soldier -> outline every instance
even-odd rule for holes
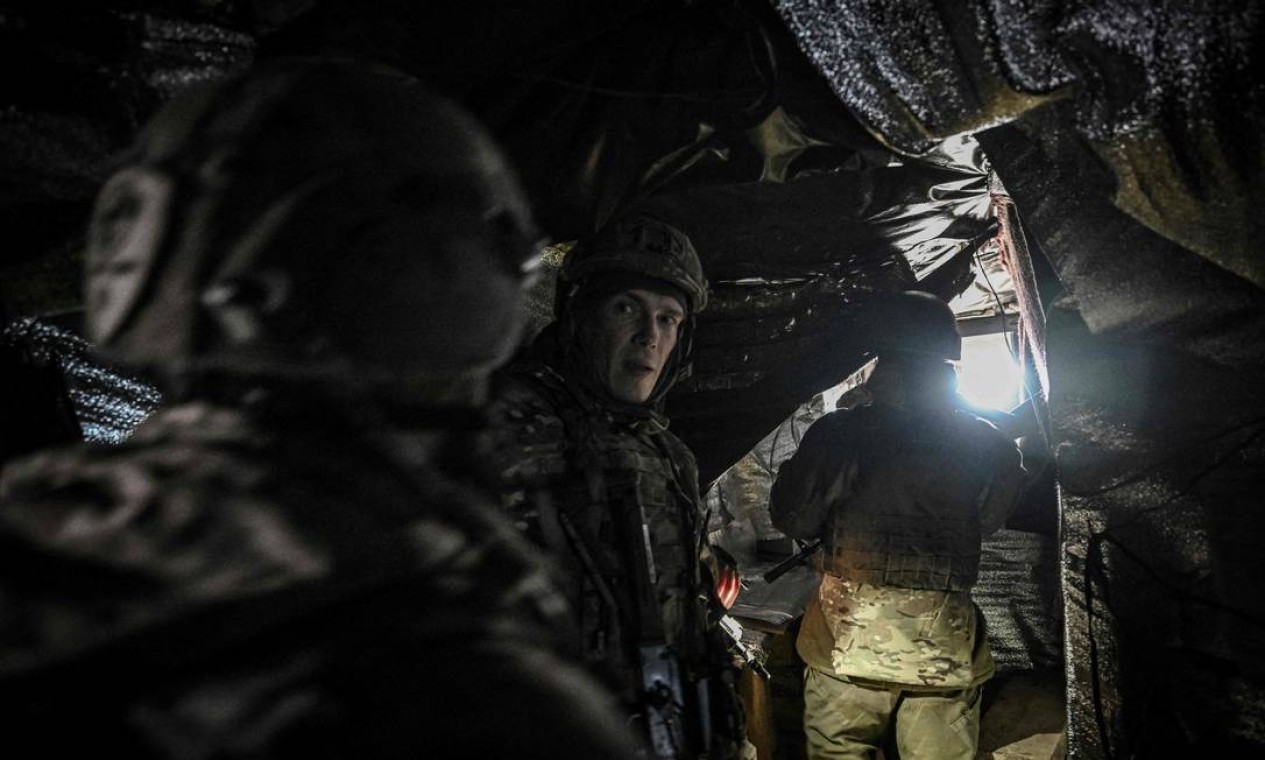
[[[505,373],[493,403],[494,456],[509,508],[521,527],[556,559],[563,589],[576,610],[577,650],[618,696],[648,738],[649,753],[666,758],[732,756],[742,745],[740,715],[732,686],[735,673],[716,626],[711,573],[703,560],[705,516],[701,511],[696,466],[691,453],[670,431],[660,410],[663,396],[688,370],[693,319],[706,303],[707,287],[696,252],[683,233],[655,218],[639,214],[622,220],[571,250],[559,275],[555,319],[526,355]]]
[[[98,197],[88,251],[87,319],[92,336],[106,357],[156,376],[170,401],[117,448],[79,448],[44,454],[7,472],[0,522],[0,701],[7,742],[53,756],[111,754],[132,757],[631,757],[635,743],[584,673],[550,653],[551,627],[565,607],[534,552],[506,519],[443,476],[434,464],[458,428],[472,417],[492,368],[509,354],[520,328],[521,289],[539,250],[524,198],[502,157],[474,120],[399,72],[367,64],[297,60],[265,64],[241,78],[176,100],[158,115]],[[409,419],[409,458],[402,457],[392,420]]]
[[[795,455],[781,466],[770,497],[773,524],[793,538],[822,540],[820,589],[809,601],[796,646],[806,664],[804,720],[810,758],[873,758],[885,742],[893,740],[901,758],[974,758],[978,738],[980,686],[994,671],[982,617],[969,594],[978,574],[982,537],[1002,526],[1015,502],[1024,476],[1018,448],[987,422],[958,408],[953,362],[960,359],[961,343],[950,308],[929,294],[912,292],[895,297],[879,310],[877,322],[887,335],[876,344],[877,364],[867,384],[873,402],[852,410],[829,413],[811,425]]]

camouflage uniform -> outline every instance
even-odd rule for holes
[[[891,716],[898,714],[895,741],[903,757],[974,758],[981,684],[991,676],[994,668],[982,619],[967,593],[912,589],[856,583],[825,572],[818,591],[808,602],[796,647],[807,666],[805,677],[806,729],[811,758],[866,757],[884,740]]]
[[[546,549],[555,562],[558,581],[575,614],[573,649],[632,711],[640,698],[638,646],[658,639],[679,655],[687,681],[728,679],[736,675],[703,600],[712,590],[704,543],[705,518],[698,493],[696,464],[687,447],[667,429],[667,421],[651,409],[605,404],[575,380],[536,360],[513,365],[505,374],[492,406],[496,442],[493,455],[508,511],[520,529]],[[716,724],[714,757],[730,756],[740,731],[736,704],[712,705],[728,726]],[[719,698],[733,700],[732,683],[712,683]]]
[[[566,287],[581,288],[613,268],[679,285],[691,316],[704,302],[706,284],[689,241],[662,223],[637,219],[627,225],[628,236],[574,249],[562,274],[560,319],[541,335],[529,353],[502,373],[492,404],[494,479],[515,522],[554,559],[559,582],[574,611],[574,649],[611,688],[651,739],[647,750],[659,757],[731,757],[740,752],[742,724],[733,685],[737,674],[716,622],[714,591],[695,459],[655,407],[688,359],[688,337],[683,338],[656,384],[657,394],[643,404],[616,400],[592,373],[573,327],[581,317],[570,311]],[[656,670],[678,669],[680,693],[673,697],[646,686]],[[667,741],[650,726],[667,713],[684,730]]]
[[[696,468],[691,452],[668,430],[665,418],[647,409],[616,409],[605,406],[544,363],[524,363],[508,370],[493,407],[502,443],[496,455],[504,485],[510,491],[506,506],[519,528],[561,560],[564,593],[576,603],[577,648],[613,681],[626,687],[633,681],[624,653],[637,639],[625,640],[625,625],[611,625],[616,614],[642,608],[632,595],[643,585],[626,555],[625,543],[635,543],[635,551],[648,555],[655,577],[653,592],[661,619],[641,621],[641,625],[660,630],[668,645],[693,648],[700,624],[696,602],[704,570],[699,560],[704,516],[700,512]],[[613,594],[618,609],[604,609],[601,594],[557,522],[559,511],[566,514]]]
[[[870,382],[876,386],[873,404],[824,416],[809,429],[795,455],[780,468],[770,500],[774,524],[795,538],[823,540],[821,584],[806,610],[796,648],[806,663],[805,724],[811,758],[868,758],[893,738],[902,758],[973,758],[977,742],[980,686],[994,671],[983,620],[969,593],[978,575],[981,536],[1000,528],[1015,503],[1023,475],[1018,449],[987,422],[955,409],[949,394],[908,395],[883,384],[888,375],[882,357]]]
[[[0,532],[6,570],[0,577],[0,700],[10,740],[56,757],[109,750],[130,757],[491,757],[628,756],[623,732],[600,707],[603,697],[581,673],[550,653],[560,602],[539,563],[510,525],[432,468],[405,461],[325,404],[318,419],[303,407],[257,415],[203,402],[159,411],[119,447],[47,453],[14,467],[5,480]]]

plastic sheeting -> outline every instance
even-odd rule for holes
[[[855,311],[871,294],[919,286],[948,298],[970,285],[972,257],[993,232],[985,160],[973,140],[955,141],[918,159],[900,157],[875,141],[840,104],[768,5],[742,2],[656,9],[540,61],[514,77],[514,84],[477,87],[469,97],[516,158],[542,217],[554,236],[572,240],[633,206],[651,210],[688,233],[699,252],[713,290],[695,336],[695,374],[670,395],[667,408],[675,429],[696,452],[705,482],[719,475],[809,398],[844,379],[863,363]]]
[[[101,8],[61,18],[30,11],[0,18],[0,31],[17,44],[5,50],[47,70],[65,92],[85,95],[68,101],[26,87],[0,128],[0,145],[11,170],[12,192],[0,199],[2,213],[60,221],[14,241],[0,291],[12,312],[26,314],[71,308],[78,304],[78,251],[88,203],[111,158],[156,105],[184,87],[227,74],[258,56],[332,51],[386,58],[467,102],[490,124],[519,167],[542,221],[556,241],[572,241],[629,207],[647,204],[694,237],[714,288],[712,306],[701,316],[695,374],[668,402],[678,431],[699,453],[705,479],[718,475],[803,402],[859,367],[853,311],[869,294],[918,285],[948,298],[968,285],[971,256],[990,233],[985,164],[977,146],[967,142],[917,160],[898,156],[874,140],[839,101],[770,6],[761,2],[667,3],[626,2],[598,8],[553,3],[527,13],[494,2],[444,10],[404,3],[294,2],[278,0],[243,7],[215,6],[196,13],[147,14]]]

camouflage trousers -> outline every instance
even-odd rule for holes
[[[808,759],[876,758],[881,748],[895,746],[901,760],[974,760],[978,743],[980,688],[938,691],[907,690],[897,683],[885,688],[855,684],[810,667],[805,667],[805,726]]]

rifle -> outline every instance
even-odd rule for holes
[[[795,554],[782,561],[762,575],[762,579],[767,583],[772,583],[791,570],[797,565],[806,561],[822,548],[822,543],[820,539],[807,543]]]
[[[693,756],[689,749],[691,744],[687,724],[690,713],[705,720],[705,715],[696,710],[687,711],[686,698],[679,658],[675,651],[661,643],[640,646],[640,705],[654,756],[658,758],[681,758]],[[697,732],[705,731],[707,726],[695,727]]]
[[[635,538],[631,546],[625,546],[642,572],[633,572],[631,580],[636,596],[644,600],[639,612],[642,640],[639,647],[640,711],[648,731],[652,751],[657,758],[677,760],[730,755],[741,743],[742,732],[741,711],[733,686],[735,670],[730,649],[736,649],[757,673],[768,679],[768,673],[749,646],[742,641],[742,626],[722,609],[713,594],[701,594],[695,597],[694,620],[701,625],[699,637],[680,651],[664,643],[660,605],[654,590],[656,564],[644,514],[627,525]],[[730,638],[730,643],[720,639],[721,632]]]
[[[738,653],[742,655],[746,663],[764,680],[769,680],[771,676],[769,672],[759,660],[751,647],[742,641],[743,629],[741,625],[735,618],[728,614],[723,614],[718,621],[720,629],[729,637],[731,645]]]
[[[698,733],[688,731],[687,693],[684,687],[679,656],[672,648],[658,640],[652,643],[643,643],[638,648],[639,659],[636,669],[638,675],[637,694],[638,714],[645,724],[645,728],[654,756],[658,758],[690,758],[690,733]],[[631,629],[632,623],[617,603],[613,592],[603,577],[592,552],[566,512],[560,510],[556,515],[569,544],[598,593],[605,611],[605,625]],[[653,556],[637,556],[649,577],[653,578]],[[602,636],[597,653],[604,654],[606,636]],[[653,592],[653,587],[646,588],[643,584],[633,584],[641,586],[641,593]],[[648,541],[640,550],[649,553]]]

